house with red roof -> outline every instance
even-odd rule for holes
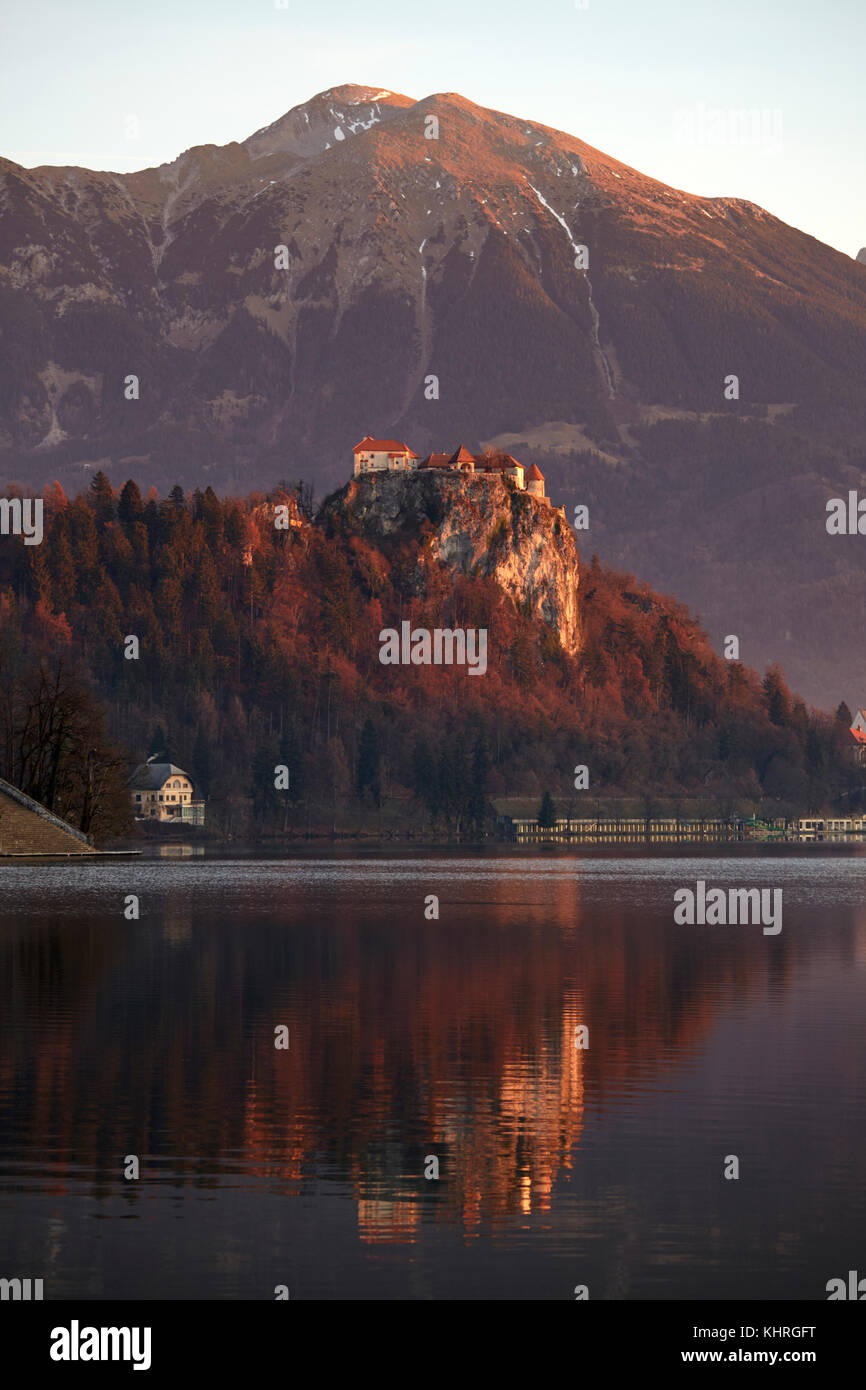
[[[491,453],[480,455],[474,455],[462,444],[451,455],[432,453],[420,462],[419,469],[431,468],[483,476],[499,475],[510,477],[520,490],[525,490],[524,469],[523,465],[509,455]]]
[[[354,462],[354,477],[366,473],[385,471],[406,471],[415,467],[419,457],[404,442],[387,439],[375,439],[367,435],[353,448]]]
[[[855,760],[858,765],[866,764],[866,711],[858,709],[851,727],[850,731],[855,741]]]

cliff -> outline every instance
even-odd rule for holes
[[[425,553],[443,566],[472,577],[491,578],[526,616],[539,619],[556,631],[564,652],[575,656],[580,646],[578,553],[573,534],[561,511],[502,480],[428,471],[371,475],[356,478],[328,500],[322,510],[325,521],[342,518],[372,544],[404,541],[417,544],[423,537]],[[416,589],[420,593],[424,583],[420,553],[415,569]]]

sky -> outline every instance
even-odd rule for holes
[[[28,166],[51,163],[127,171],[170,161],[191,145],[241,140],[323,89],[354,81],[420,98],[441,90],[563,130],[662,181],[699,195],[743,197],[851,256],[866,244],[866,0],[531,0],[221,0],[150,0],[141,5],[104,0],[3,0],[0,18],[0,154]]]

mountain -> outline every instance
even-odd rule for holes
[[[420,100],[375,88],[344,85],[320,94],[238,144],[194,147],[169,164],[132,174],[0,165],[0,473],[38,488],[54,476],[73,488],[97,464],[115,478],[229,490],[303,476],[325,492],[347,477],[352,443],[369,432],[407,438],[416,451],[493,443],[539,460],[558,502],[591,502],[591,528],[584,543],[697,605],[716,641],[737,632],[749,662],[781,661],[810,699],[861,703],[866,685],[866,654],[852,650],[851,633],[866,616],[866,587],[858,540],[826,537],[825,502],[855,486],[866,460],[866,268],[740,198],[698,198],[655,181],[568,135],[443,92]]]

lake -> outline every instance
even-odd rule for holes
[[[439,854],[113,860],[0,866],[0,1276],[43,1278],[45,1298],[273,1299],[278,1284],[294,1299],[571,1299],[585,1285],[591,1299],[824,1299],[827,1280],[866,1266],[866,858],[857,853],[754,851],[716,855]],[[767,936],[759,925],[683,926],[674,923],[673,892],[696,882],[783,890],[783,930]],[[140,920],[124,917],[129,894],[139,897]],[[141,1165],[137,1180],[123,1176],[132,1155]],[[438,920],[424,914],[429,896],[439,898]],[[724,1177],[735,1155],[740,1177]]]

